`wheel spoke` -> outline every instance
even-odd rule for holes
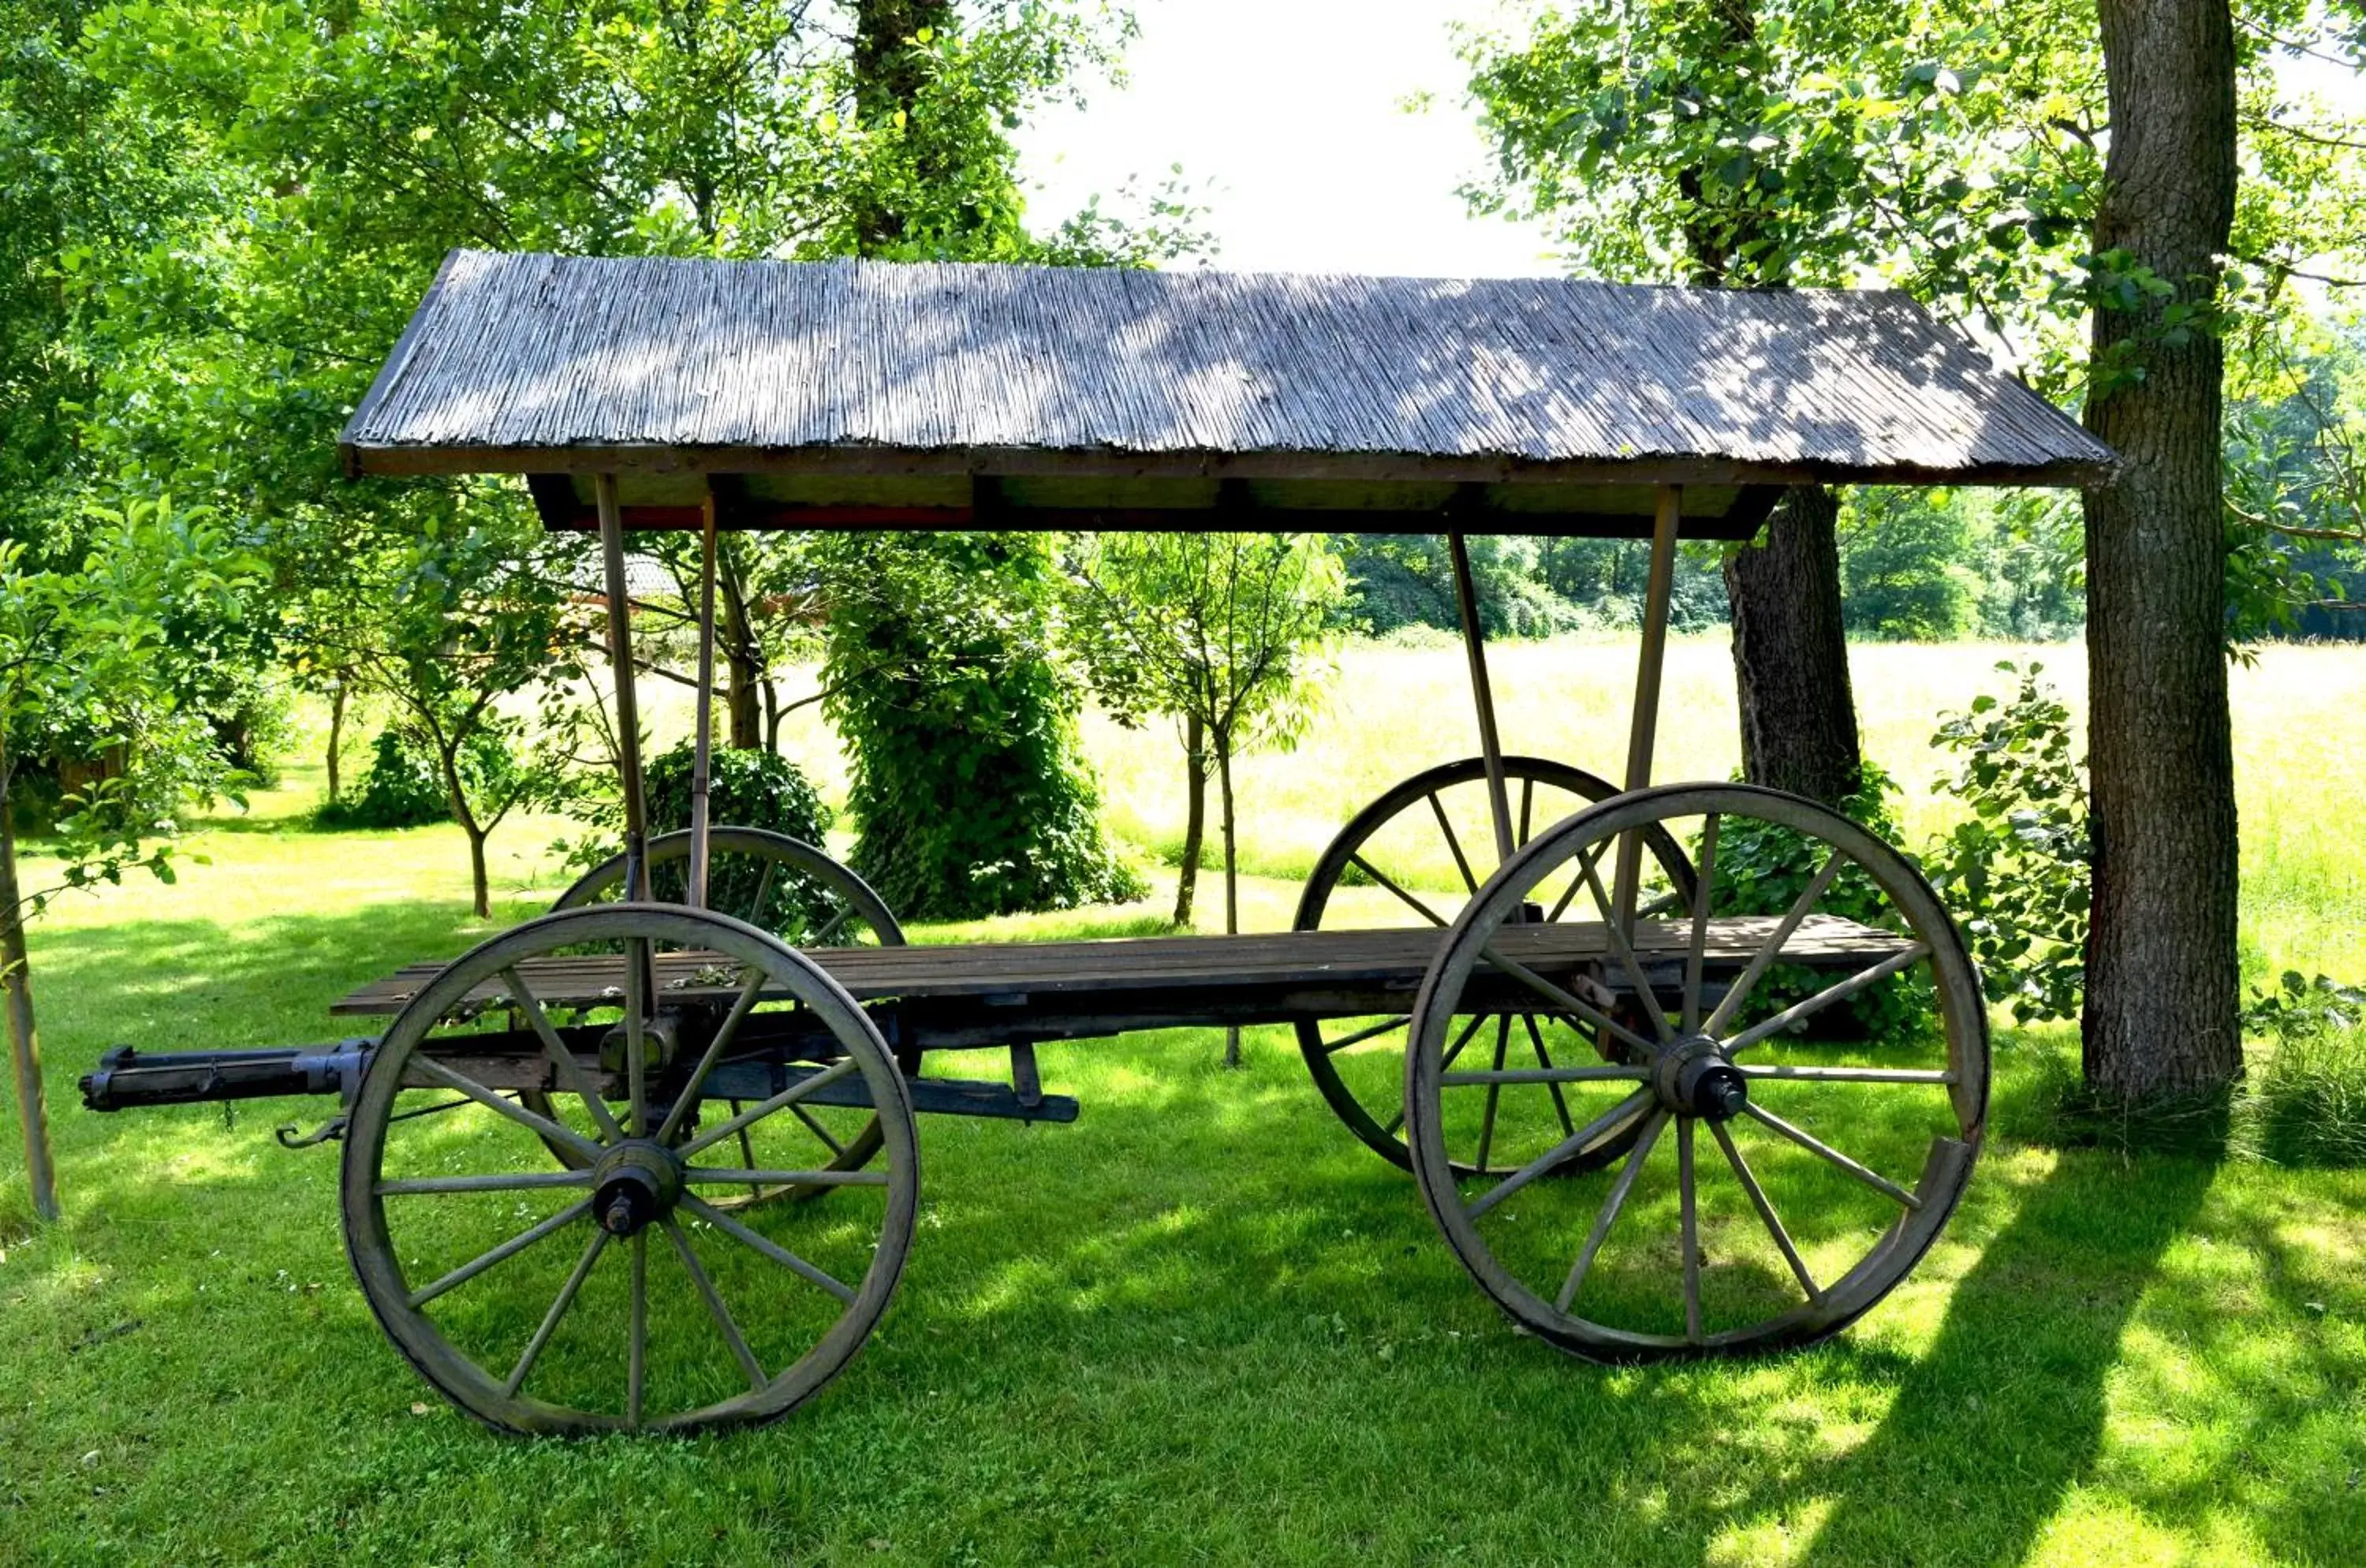
[[[774,1096],[684,1143],[677,1153],[686,1159],[783,1109],[787,1108],[829,1084],[843,1079],[858,1070],[859,1064],[851,1055],[823,1070],[802,1078]]]
[[[610,1142],[620,1141],[625,1135],[597,1089],[583,1072],[579,1061],[548,1021],[537,999],[513,967],[501,970],[501,978],[518,1011],[522,1013],[540,1040],[562,1086],[580,1099],[602,1134]]]
[[[1554,1003],[1556,1011],[1575,1016],[1652,1055],[1658,1052],[1660,1045],[1619,1023],[1600,1010],[1504,954],[1496,946],[1491,944],[1482,949],[1482,956],[1494,966]]]
[[[1641,1082],[1649,1077],[1650,1069],[1639,1066],[1607,1065],[1546,1068],[1507,1068],[1496,1070],[1470,1070],[1442,1074],[1440,1081],[1441,1088],[1453,1088],[1525,1084],[1559,1084],[1602,1081]]]
[[[1596,860],[1585,861],[1583,876],[1602,917],[1606,934],[1613,952],[1628,972],[1638,996],[1662,1043],[1673,1038],[1673,1032],[1655,996],[1649,980],[1634,953],[1621,921],[1614,914],[1612,903],[1599,877]]]
[[[1426,796],[1439,828],[1469,893],[1475,894],[1479,885],[1477,878],[1445,811],[1440,795],[1434,790]]]
[[[1684,977],[1682,1008],[1683,1029],[1688,1036],[1698,1029],[1707,931],[1715,879],[1717,846],[1722,816],[1713,811],[1705,818],[1695,893],[1692,927]]]
[[[1579,870],[1546,918],[1545,923],[1557,923],[1573,900],[1577,893],[1585,886],[1603,848],[1607,847],[1606,842],[1590,846],[1581,852],[1578,857]]]
[[[1450,923],[1428,906],[1368,861],[1359,852],[1349,856],[1349,862],[1420,914],[1432,924],[1443,928]]]
[[[801,945],[817,948],[828,945],[829,939],[857,912],[851,902]]]
[[[1530,839],[1531,814],[1536,779],[1532,774],[1524,774],[1522,778],[1522,791],[1516,843],[1524,848]]]
[[[422,1049],[411,1051],[407,1065],[533,1132],[539,1137],[564,1145],[592,1163],[600,1157],[600,1145],[559,1123],[535,1112],[453,1069]]]
[[[750,974],[722,1024],[718,1028],[655,1136],[659,1143],[669,1142],[699,1100],[699,1092],[713,1069],[732,1043],[745,1018],[750,1012],[768,976],[759,968]]]
[[[1845,863],[1842,852],[1834,850],[1730,987],[1700,1032],[1715,1038],[1736,1013],[1767,967],[1774,963],[1795,931],[1820,900]]]
[[[378,1181],[372,1190],[378,1195],[432,1194],[580,1187],[591,1186],[593,1175],[587,1169],[400,1179]]]
[[[1473,1166],[1482,1172],[1487,1168],[1502,1088],[1500,1078],[1488,1082],[1477,1154]],[[1499,1015],[1493,1055],[1493,1072],[1498,1075],[1504,1071],[1510,1036],[1510,1015]]]
[[[1640,1089],[1528,1164],[1516,1170],[1464,1207],[1465,1217],[1474,1223],[1497,1204],[1531,1181],[1585,1151],[1589,1145],[1619,1130],[1651,1103],[1654,1097],[1649,1089]]]
[[[646,1379],[647,1348],[647,1234],[645,1229],[636,1232],[631,1238],[631,1271],[628,1340],[627,1426],[637,1430],[642,1424]]]
[[[770,1382],[763,1371],[675,1217],[669,1213],[660,1220],[670,1241],[726,1340],[730,1350],[747,1376],[753,1391],[761,1392]],[[693,1201],[685,1196],[682,1206],[689,1207]]]
[[[780,862],[767,858],[753,897],[743,919],[749,924],[763,927],[761,916],[766,905],[774,875]]]
[[[1923,1201],[1914,1194],[1820,1141],[1809,1134],[1752,1102],[1745,1101],[1742,1108],[1745,1112],[1806,1150],[1820,1156],[1853,1178],[1911,1210],[1921,1210]]]
[[[846,1303],[851,1304],[857,1292],[853,1288],[695,1196],[684,1194],[682,1205],[721,1231],[824,1290]]]
[[[1534,1015],[1524,1013],[1520,1015],[1540,1068],[1549,1073],[1554,1070],[1551,1059],[1548,1054]],[[1574,1124],[1561,1087],[1562,1079],[1547,1077],[1546,1082],[1565,1136],[1574,1132]]]
[[[692,1167],[685,1169],[684,1179],[694,1185],[721,1183],[764,1186],[885,1186],[889,1179],[884,1171],[807,1169],[768,1169]]]
[[[1959,1080],[1953,1070],[1875,1068],[1871,1067],[1776,1065],[1761,1066],[1737,1065],[1737,1069],[1750,1079],[1795,1080],[1816,1082],[1853,1082],[1952,1086]]]
[[[635,1137],[646,1135],[648,1129],[646,1012],[648,1003],[650,945],[645,938],[629,938],[626,944],[627,968],[625,986],[626,1012],[625,1021],[630,1129]]]
[[[1379,1023],[1358,1031],[1337,1041],[1325,1043],[1324,1049],[1326,1054],[1333,1054],[1403,1027],[1409,1021],[1410,1014],[1391,1015]]]
[[[408,1305],[415,1310],[547,1236],[589,1213],[593,1200],[589,1197],[579,1200],[409,1295]]]
[[[1566,1314],[1610,1230],[1618,1216],[1669,1114],[1665,1109],[1655,1109],[1648,1119],[1634,1147],[1618,1175],[1555,1302],[1556,1310]]]
[[[1821,1305],[1823,1292],[1811,1275],[1768,1199],[1732,1139],[1723,1121],[1711,1121],[1708,1126],[1770,1235],[1812,1304]]]
[[[1929,945],[1918,942],[1881,963],[1858,973],[1759,1022],[1727,1043],[1729,1052],[1740,1052],[1828,1007],[1910,966],[1930,953]]]
[[[1680,1201],[1680,1235],[1685,1338],[1696,1345],[1703,1337],[1695,1159],[1696,1117],[1684,1116],[1678,1120],[1678,1165]]]
[[[1441,1070],[1452,1065],[1483,1024],[1488,1014],[1474,1014],[1452,1044],[1448,1048],[1441,1059]]]
[[[570,1306],[610,1237],[608,1232],[595,1225],[590,1242],[523,1352],[504,1386],[505,1396],[515,1398],[534,1365]]]
[[[790,1110],[830,1151],[833,1156],[844,1156],[847,1146],[834,1136],[825,1125],[802,1105],[793,1105]],[[748,1146],[746,1131],[743,1127],[740,1135],[747,1164],[753,1167],[753,1149]]]

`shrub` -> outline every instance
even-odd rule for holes
[[[2288,1165],[2349,1166],[2366,1164],[2366,987],[2338,984],[2321,975],[2305,979],[2298,972],[2285,972],[2277,989],[2255,992],[2242,1017],[2246,1033],[2273,1043],[2248,1097],[2246,1139],[2259,1156]]]
[[[1721,829],[1718,847],[1713,908],[1721,915],[1781,915],[1790,908],[1820,871],[1829,850],[1788,829],[1749,818],[1729,818]],[[1816,1016],[1812,1028],[1825,1036],[1882,1038],[1920,1025],[1931,1017],[1928,977],[1919,969],[1881,981]],[[1836,875],[1816,906],[1816,911],[1883,927],[1898,923],[1888,898],[1866,873],[1851,863]],[[1760,1020],[1822,990],[1835,976],[1801,965],[1779,964],[1770,966],[1755,987],[1737,1024]],[[1858,787],[1836,807],[1840,813],[1887,843],[1898,836],[1887,800],[1898,789],[1893,779],[1876,764],[1866,763],[1861,769]]]
[[[321,827],[379,829],[410,827],[450,820],[451,801],[434,753],[423,744],[397,727],[389,726],[374,741],[372,759],[358,791],[349,792],[345,799],[321,808],[316,819]]]
[[[1966,803],[1972,814],[1929,850],[1929,870],[1935,886],[1961,923],[1990,1001],[2007,1005],[2021,1024],[2074,1018],[2081,1002],[2091,859],[2083,768],[2072,758],[2068,711],[2038,679],[2043,666],[2033,662],[2025,672],[2008,661],[1998,668],[2019,678],[2018,691],[2006,702],[1982,694],[1966,712],[1946,715],[1932,744],[1963,758],[1955,774],[1936,786]]]
[[[765,829],[817,845],[823,845],[832,816],[807,778],[794,763],[770,750],[724,748],[711,751],[709,773],[710,823]],[[645,772],[645,789],[651,834],[687,829],[691,825],[692,779],[695,758],[693,743],[687,739],[648,762]]]

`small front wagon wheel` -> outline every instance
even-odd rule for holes
[[[1989,1068],[1985,1002],[1955,928],[1914,867],[1860,827],[1810,801],[1746,785],[1673,785],[1623,795],[1554,826],[1507,863],[1460,914],[1426,977],[1414,1012],[1404,1096],[1414,1173],[1434,1218],[1464,1267],[1519,1325],[1566,1350],[1613,1360],[1796,1346],[1838,1332],[1903,1280],[1935,1239],[1964,1190],[1983,1135]],[[1508,1070],[1448,1060],[1456,1018],[1512,1003],[1617,1033],[1629,1049],[1626,1062]],[[1651,831],[1683,842],[1699,876],[1688,905],[1622,925],[1612,920],[1621,867]],[[1511,1082],[1558,1082],[1578,1127],[1534,1116],[1515,1126],[1480,1108]],[[1575,904],[1591,923],[1563,934],[1515,918],[1537,902]],[[1572,1172],[1577,1156],[1620,1131],[1633,1133],[1632,1151],[1606,1169]],[[1515,1153],[1501,1169],[1476,1176],[1459,1151],[1483,1135]],[[1621,1022],[1602,1006],[1606,991],[1632,1000],[1641,1019]]]
[[[917,1142],[904,1079],[867,1016],[828,975],[766,932],[725,916],[668,906],[622,903],[550,914],[494,937],[443,970],[397,1018],[373,1057],[351,1116],[341,1177],[346,1248],[366,1299],[399,1349],[450,1400],[488,1425],[513,1431],[684,1430],[771,1420],[790,1411],[833,1378],[861,1348],[890,1300],[910,1243],[918,1195]],[[794,1114],[805,1101],[874,1108],[882,1143],[875,1168],[827,1171],[830,1150]],[[728,1213],[720,1201],[749,1190],[806,1184],[842,1188],[847,1202]],[[749,1169],[730,1157],[741,1133],[753,1133],[766,1168]],[[546,1088],[555,1117],[520,1102],[529,1087]]]

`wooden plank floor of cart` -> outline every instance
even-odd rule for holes
[[[1269,1021],[1407,1010],[1446,932],[1426,928],[810,950],[806,954],[861,1002],[891,1001],[922,1044],[938,1049],[1036,1040],[1091,1037],[1141,1029]],[[1506,957],[1564,987],[1626,989],[1628,980],[1599,921],[1504,927],[1497,944]],[[1806,918],[1784,943],[1782,961],[1822,970],[1860,969],[1903,953],[1912,944],[1894,932],[1833,916]],[[520,965],[520,976],[545,1007],[594,1007],[621,998],[625,963],[619,953],[540,959]],[[1776,917],[1725,917],[1710,920],[1704,963],[1708,975],[1730,974],[1744,966],[1775,932]],[[727,999],[738,985],[707,953],[659,953],[653,959],[659,989],[684,999]],[[1691,935],[1686,922],[1644,921],[1636,926],[1633,950],[1657,987],[1674,984]],[[359,988],[332,1007],[340,1015],[398,1012],[442,967],[423,963]],[[469,998],[496,1005],[508,998],[498,984],[488,984]],[[1534,1008],[1536,997],[1505,977],[1505,997]]]

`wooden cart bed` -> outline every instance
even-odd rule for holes
[[[1446,932],[1431,928],[814,950],[807,954],[861,1002],[889,1002],[909,1043],[926,1049],[965,1048],[1028,1040],[1086,1038],[1144,1029],[1281,1021],[1407,1010]],[[1506,927],[1497,940],[1505,956],[1569,989],[1632,988],[1598,921]],[[1862,969],[1904,951],[1911,944],[1897,933],[1836,917],[1817,914],[1803,920],[1784,945],[1783,961],[1819,969]],[[620,954],[532,960],[518,972],[545,1007],[592,1007],[619,999],[625,976]],[[686,1001],[728,999],[738,983],[706,954],[670,952],[654,957],[658,987]],[[1704,969],[1712,976],[1741,970],[1774,933],[1776,917],[1725,917],[1710,921]],[[399,1012],[444,966],[413,964],[344,997],[331,1010],[348,1016]],[[1636,927],[1634,948],[1655,986],[1674,984],[1691,934],[1685,922],[1643,921]],[[508,999],[498,985],[488,985],[470,998],[494,1005]]]

